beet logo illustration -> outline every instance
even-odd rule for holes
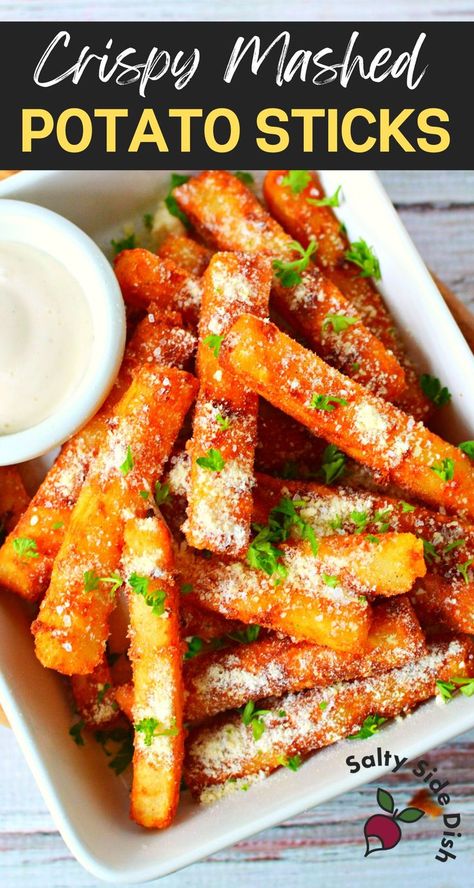
[[[402,835],[399,823],[413,823],[419,820],[426,812],[414,807],[408,807],[399,812],[395,807],[392,795],[385,789],[377,788],[377,801],[380,808],[387,813],[372,815],[366,822],[364,826],[364,832],[366,843],[365,857],[374,852],[389,850],[397,846],[401,839]],[[371,845],[371,840],[375,840]]]

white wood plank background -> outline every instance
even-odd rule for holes
[[[463,818],[463,838],[459,840],[457,860],[444,864],[434,861],[440,829],[439,821],[423,818],[394,852],[363,860],[360,834],[364,820],[374,809],[374,787],[369,785],[306,813],[162,881],[163,888],[232,888],[247,884],[253,888],[313,888],[327,884],[339,888],[366,888],[367,884],[396,882],[419,888],[467,888],[472,885],[474,857],[474,731],[429,755],[430,760],[449,780]],[[192,2],[144,0],[98,0],[94,3],[79,3],[75,0],[0,0],[0,22],[16,20],[250,20],[318,21],[333,20],[395,20],[474,20],[473,0],[394,0],[390,4],[364,0],[343,0],[322,2],[277,0],[270,3],[251,0],[221,0],[213,5],[206,0]],[[58,835],[10,731],[0,727],[0,885],[4,888],[92,888],[99,884],[74,861]],[[440,172],[381,172],[381,176],[428,265],[468,304],[474,306],[474,171]],[[405,770],[383,783],[400,791],[407,802],[416,788]]]
[[[379,857],[363,860],[361,840],[363,822],[374,810],[374,787],[368,785],[240,844],[161,882],[164,888],[220,888],[224,881],[227,888],[241,888],[243,883],[255,888],[311,888],[328,883],[336,887],[364,888],[373,880],[384,884],[396,871],[398,880],[422,888],[467,888],[472,885],[472,869],[474,861],[474,731],[429,755],[430,759],[449,780],[462,815],[464,836],[459,842],[459,857],[445,865],[434,861],[440,822],[425,818],[410,829],[410,841],[404,840],[396,850]],[[4,888],[89,888],[98,885],[71,857],[56,830],[9,730],[0,728],[0,885]],[[474,171],[438,172],[412,172],[384,171],[381,177],[427,263],[468,303],[474,304]],[[388,786],[397,787],[407,802],[416,788],[406,770],[384,782]]]
[[[0,0],[0,20],[54,20],[65,21],[84,20],[88,21],[103,20],[168,21],[172,20],[235,21],[373,21],[393,21],[400,20],[415,21],[432,20],[437,21],[454,20],[465,21],[474,19],[474,6],[472,0],[396,0],[376,2],[376,0],[301,0],[248,0],[217,0],[213,3],[208,0],[144,0],[98,0],[82,3],[77,0]]]

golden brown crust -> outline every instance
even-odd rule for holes
[[[355,310],[335,285],[313,264],[301,272],[301,282],[294,286],[284,286],[275,272],[273,280],[273,300],[278,313],[295,328],[329,362],[351,377],[354,373],[354,365],[358,365],[357,378],[378,393],[390,399],[400,395],[405,387],[404,372],[393,354],[359,322],[349,327],[343,337],[337,334],[325,323],[328,315],[356,316]],[[181,207],[207,241],[221,250],[242,250],[268,255],[274,260],[293,261],[301,257],[294,247],[292,239],[268,213],[244,184],[225,170],[204,172],[174,190],[174,195]]]

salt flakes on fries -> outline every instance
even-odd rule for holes
[[[363,735],[367,720],[375,727],[435,695],[446,681],[455,690],[474,676],[474,498],[473,441],[456,449],[421,423],[451,398],[439,380],[416,374],[375,284],[383,273],[373,248],[362,240],[351,244],[335,212],[342,194],[325,195],[316,172],[291,170],[269,171],[264,184],[267,210],[248,186],[251,176],[220,171],[173,177],[167,199],[144,222],[159,252],[136,247],[134,237],[116,243],[115,269],[126,302],[130,336],[116,384],[97,416],[68,441],[30,502],[17,467],[0,468],[0,585],[39,606],[32,627],[39,661],[69,677],[77,717],[69,733],[80,746],[94,731],[118,775],[132,763],[131,817],[144,828],[162,829],[174,822],[182,776],[195,797],[207,803],[244,788],[282,766],[295,772],[310,753],[346,737]],[[113,757],[108,743],[120,744]]]

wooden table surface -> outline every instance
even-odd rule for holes
[[[434,860],[441,828],[439,820],[422,819],[395,850],[363,860],[361,837],[362,823],[374,810],[374,786],[370,784],[260,834],[160,882],[166,888],[240,888],[244,883],[252,888],[314,888],[328,884],[337,888],[366,888],[367,884],[388,884],[393,881],[419,888],[467,888],[473,883],[474,846],[474,731],[429,754],[429,759],[449,781],[462,818],[463,838],[458,840],[456,860],[443,864]],[[218,5],[199,0],[191,2],[144,0],[96,0],[95,4],[67,0],[0,0],[0,20],[62,19],[163,20],[179,19],[282,20],[415,20],[474,20],[473,0],[397,0],[387,5],[370,0],[327,2],[293,0],[290,9],[287,0],[259,3],[249,0],[219,0]],[[56,830],[10,730],[0,727],[0,885],[5,888],[92,888],[101,884],[86,873],[72,858]],[[380,174],[428,266],[474,310],[474,171],[436,172],[388,172]],[[384,781],[384,785],[395,790],[397,797],[408,802],[416,788],[405,769]]]

